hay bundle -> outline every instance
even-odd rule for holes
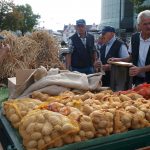
[[[2,31],[0,34],[4,36],[6,38],[4,42],[9,44],[11,46],[11,50],[8,56],[3,62],[1,65],[0,72],[0,78],[1,80],[5,79],[9,77],[15,76],[15,70],[18,69],[32,69],[40,67],[41,65],[47,68],[48,69],[55,67],[57,67],[61,69],[64,69],[64,65],[59,61],[58,56],[58,51],[59,47],[57,42],[52,35],[50,35],[46,32],[40,31],[34,32],[29,36],[24,36],[18,37],[11,32],[7,31]]]
[[[41,49],[39,50],[37,55],[36,62],[37,66],[39,66],[45,64],[47,69],[54,68],[58,67],[56,68],[64,69],[64,65],[59,61],[58,55],[59,47],[58,43],[55,38],[51,35],[49,35],[49,33],[45,31],[46,32],[42,31],[36,31],[38,32],[34,32],[31,36],[32,39],[36,41],[36,42],[40,44]]]

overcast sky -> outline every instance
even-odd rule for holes
[[[43,27],[43,26],[48,29],[58,30],[62,30],[64,26],[64,24],[68,25],[69,24],[75,24],[76,20],[81,18],[85,19],[87,24],[92,24],[94,23],[99,24],[100,22],[101,4],[101,0],[14,0],[14,3],[20,5],[24,4],[22,5],[28,4],[32,7],[33,13],[38,14],[41,16],[40,23],[41,21],[40,26]]]

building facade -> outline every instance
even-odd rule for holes
[[[132,32],[134,28],[134,11],[132,2],[129,1],[131,0],[101,0],[101,22],[100,26],[109,25],[110,25],[116,28],[116,29],[120,29],[125,30],[128,32]]]

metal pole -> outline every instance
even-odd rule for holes
[[[122,8],[121,10],[122,5],[121,0],[120,1],[120,6],[119,19],[119,33],[121,36],[121,14]]]

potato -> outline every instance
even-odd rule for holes
[[[42,134],[45,135],[50,135],[52,132],[53,128],[51,124],[47,122],[43,125],[42,132]]]
[[[10,121],[13,123],[19,122],[20,120],[19,116],[15,114],[12,114],[10,117]]]
[[[39,139],[41,140],[38,140],[38,149],[40,149],[45,145],[45,141],[43,139]]]
[[[27,144],[27,148],[36,148],[37,144],[37,141],[33,140],[29,141]]]
[[[35,126],[34,130],[40,132],[41,132],[43,125],[42,123],[36,123]]]
[[[23,126],[24,128],[28,127],[29,124],[35,122],[36,118],[35,116],[31,116],[27,118],[23,121]]]
[[[35,123],[31,123],[27,126],[26,131],[29,135],[30,134],[33,132],[34,132],[34,128],[36,124]]]
[[[42,138],[42,134],[38,132],[33,132],[35,133],[32,133],[30,137],[31,137],[31,140],[38,140]]]
[[[63,125],[62,130],[65,134],[66,133],[70,131],[74,130],[74,126],[71,124],[67,123]]]
[[[41,114],[37,115],[36,118],[37,122],[41,123],[45,123],[45,119],[43,115]]]
[[[44,138],[43,138],[45,142],[46,143],[50,143],[52,139],[51,138],[50,136],[44,136]]]

